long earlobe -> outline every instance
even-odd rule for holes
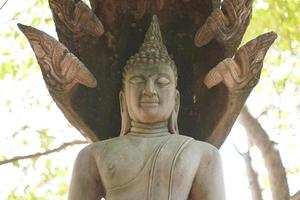
[[[127,108],[126,99],[123,91],[121,90],[119,94],[120,107],[121,117],[121,127],[120,136],[126,135],[129,132],[130,128],[130,120]]]
[[[180,94],[178,90],[176,90],[175,103],[174,108],[171,115],[169,120],[169,124],[168,127],[171,134],[179,134],[177,120],[179,111],[180,103]]]
[[[175,110],[177,114],[177,116],[178,116],[180,105],[180,94],[178,90],[176,90],[175,105]]]

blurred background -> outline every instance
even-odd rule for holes
[[[66,199],[74,160],[78,152],[87,144],[81,134],[70,125],[52,100],[46,88],[38,65],[28,42],[18,29],[16,24],[21,23],[33,26],[57,38],[51,13],[46,0],[0,0],[0,178],[0,199],[14,200],[16,199],[37,200],[50,199],[55,200]],[[279,36],[275,43],[267,54],[260,82],[252,93],[247,102],[247,109],[243,110],[242,115],[233,128],[231,133],[221,149],[223,163],[227,200],[272,200],[285,200],[276,198],[276,193],[287,193],[293,200],[299,198],[300,182],[300,39],[300,0],[255,0],[253,7],[252,19],[242,43],[270,30],[276,32]]]

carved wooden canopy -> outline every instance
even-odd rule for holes
[[[121,123],[118,94],[121,88],[122,72],[128,58],[136,53],[142,43],[153,14],[157,15],[160,23],[163,40],[178,69],[178,89],[181,94],[181,104],[178,122],[180,134],[191,136],[198,140],[207,141],[218,147],[223,143],[229,132],[247,97],[258,80],[263,59],[268,48],[275,38],[274,34],[269,34],[252,41],[239,51],[251,61],[251,66],[255,65],[256,72],[251,71],[255,80],[239,89],[235,94],[230,94],[224,85],[220,84],[210,89],[205,86],[203,81],[207,73],[215,66],[226,58],[230,58],[235,54],[249,23],[252,7],[252,0],[224,0],[222,6],[219,0],[118,0],[90,0],[91,9],[80,0],[49,0],[49,4],[52,11],[59,40],[62,45],[46,34],[30,27],[19,25],[29,40],[36,54],[49,90],[53,98],[70,122],[86,136],[93,141],[119,136]],[[95,77],[98,83],[96,88],[88,88],[96,85],[92,73]]]

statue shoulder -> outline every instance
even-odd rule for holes
[[[111,146],[114,143],[119,143],[121,138],[122,137],[116,137],[114,138],[113,138],[101,141],[95,142],[90,144],[85,147],[79,152],[78,157],[93,157],[100,152],[107,148],[107,146]]]
[[[214,156],[219,155],[219,150],[214,146],[206,142],[201,141],[193,140],[193,144],[194,148],[197,148],[195,149],[199,152],[205,153],[203,154],[210,156]]]
[[[190,144],[191,145],[187,145],[195,151],[208,154],[219,154],[219,150],[214,146],[206,142],[196,140],[191,137],[183,135],[176,135],[176,137],[181,138],[183,140],[191,139]]]
[[[221,157],[218,149],[214,146],[208,143],[200,141],[193,140],[193,144],[191,145],[193,149],[193,154],[197,156],[199,161],[198,166],[198,171],[201,175],[203,170],[211,171],[211,169],[216,169],[214,170],[219,171],[221,168]]]
[[[208,160],[219,159],[220,155],[219,150],[214,146],[208,143],[202,141],[198,141],[192,138],[191,139],[191,140],[185,151],[190,152],[188,153],[195,155],[197,158],[198,156],[200,160]],[[184,138],[188,138],[190,137],[180,135],[180,137]]]
[[[190,137],[182,135],[173,135],[180,141],[188,141],[188,144],[186,145],[185,146],[183,154],[187,154],[189,155],[188,157],[192,156],[195,160],[202,160],[200,161],[206,160],[209,162],[210,160],[219,159],[220,155],[219,154],[219,150],[214,146],[208,143],[202,141],[198,141]]]
[[[109,139],[105,140],[96,142],[89,145],[84,148],[79,154],[88,154],[88,155],[96,160],[98,164],[102,162],[103,162],[103,160],[114,158],[121,153],[124,152],[124,147],[129,147],[125,149],[130,149],[130,148],[133,144],[129,137],[123,136],[118,136],[120,137],[116,137]]]

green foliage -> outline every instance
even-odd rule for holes
[[[37,62],[27,40],[17,27],[16,24],[21,23],[35,27],[46,31],[55,37],[54,24],[52,19],[52,15],[48,6],[47,0],[23,0],[18,2],[10,1],[0,11],[0,121],[6,123],[1,123],[0,130],[0,161],[14,157],[42,152],[58,146],[65,140],[58,136],[54,136],[53,130],[54,124],[44,125],[38,126],[45,120],[44,113],[51,112],[58,113],[57,109],[50,98],[42,81]],[[21,199],[28,200],[65,199],[68,189],[68,178],[71,172],[68,166],[73,164],[69,162],[58,162],[55,156],[47,156],[44,158],[33,158],[29,160],[16,161],[8,165],[0,166],[0,199],[17,200]],[[66,125],[55,130],[57,134],[61,133],[62,128],[65,132],[68,128],[68,123],[58,117],[55,118]],[[34,75],[39,72],[39,79]],[[31,114],[36,113],[34,118]],[[45,91],[41,95],[40,91]],[[76,131],[74,135],[76,139]]]
[[[245,36],[243,43],[265,32],[273,31],[277,33],[278,37],[265,58],[264,66],[260,82],[251,95],[248,103],[248,107],[252,108],[258,113],[263,113],[259,118],[262,125],[269,135],[272,140],[279,144],[279,148],[286,170],[291,194],[299,190],[299,186],[295,186],[295,179],[299,178],[299,162],[291,152],[299,151],[297,140],[297,130],[299,130],[300,81],[300,71],[299,67],[300,61],[300,0],[255,0],[252,19]],[[262,183],[263,188],[270,188],[267,176],[264,176]]]
[[[49,150],[50,146],[53,142],[55,140],[54,136],[51,136],[47,134],[48,130],[49,129],[44,129],[36,131],[39,133],[40,142],[41,144],[41,148],[45,150]]]
[[[280,49],[282,51],[290,51],[295,53],[295,54],[300,52],[300,11],[300,0],[256,0],[254,3],[254,7],[252,19],[245,38],[247,40],[256,36],[264,32],[273,31],[277,33],[279,37],[278,38],[276,44]]]
[[[54,34],[54,24],[52,19],[52,15],[50,11],[46,0],[23,0],[17,2],[24,7],[14,5],[9,1],[3,8],[0,12],[0,18],[4,19],[6,20],[0,20],[0,42],[1,46],[0,51],[0,80],[5,78],[7,76],[11,77],[15,79],[22,79],[28,77],[28,75],[39,69],[39,68],[35,60],[34,55],[31,49],[27,48],[29,45],[25,37],[16,26],[17,23],[22,23],[36,27],[43,27],[48,26],[52,27],[52,31]]]

